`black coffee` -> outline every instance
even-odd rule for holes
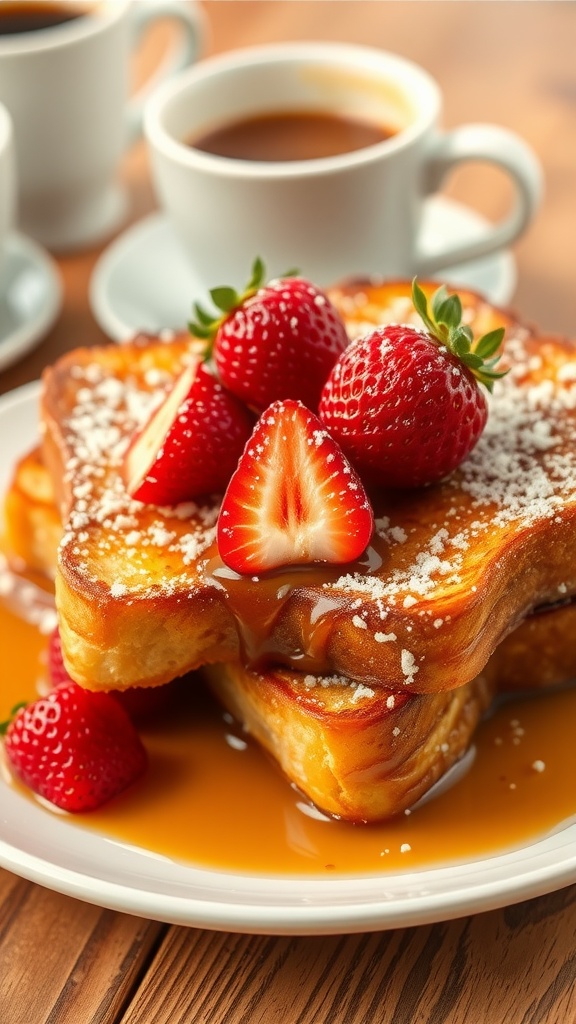
[[[14,2],[0,3],[0,36],[13,35],[49,29],[85,17],[87,13],[86,9],[74,10],[71,5],[39,0],[22,0],[22,2]]]
[[[208,153],[235,159],[262,161],[286,161],[315,159],[347,153],[373,145],[390,137],[394,132],[377,125],[329,113],[306,111],[283,111],[270,113],[228,124],[205,134],[201,137],[186,140],[190,146]]]

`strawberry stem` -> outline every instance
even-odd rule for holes
[[[194,303],[193,308],[194,319],[189,322],[188,329],[196,337],[206,341],[204,352],[205,361],[211,357],[215,337],[221,325],[234,310],[240,306],[260,288],[265,279],[265,266],[260,257],[256,257],[252,266],[250,279],[243,292],[237,292],[234,288],[226,286],[219,286],[209,290],[209,296],[218,313],[211,313],[198,303]]]
[[[252,265],[250,278],[245,288],[240,293],[230,286],[219,286],[209,290],[209,296],[215,308],[219,312],[215,314],[208,311],[198,303],[193,304],[193,318],[188,324],[188,329],[193,336],[206,341],[203,353],[204,360],[210,359],[216,335],[220,327],[234,310],[238,308],[260,289],[266,280],[266,271],[264,262],[260,257],[256,257]],[[298,276],[298,270],[292,269],[282,275],[283,278]]]
[[[495,380],[504,377],[509,370],[497,370],[496,366],[500,357],[499,349],[505,332],[503,327],[494,329],[475,341],[470,327],[462,322],[462,302],[457,294],[448,294],[444,285],[438,288],[431,298],[431,309],[429,310],[427,297],[414,277],[412,284],[412,299],[414,306],[430,335],[446,348],[468,368],[475,378],[492,392]]]

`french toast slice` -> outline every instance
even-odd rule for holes
[[[468,684],[430,694],[394,693],[382,686],[373,689],[346,678],[318,676],[271,667],[264,672],[252,672],[235,662],[205,667],[204,674],[217,699],[274,758],[287,778],[319,808],[329,814],[351,821],[378,821],[408,809],[454,766],[469,749],[476,726],[496,692],[539,689],[564,683],[576,677],[576,603],[570,603],[534,614],[502,641],[479,676]],[[52,577],[56,566],[55,533],[62,534],[50,477],[37,449],[18,462],[4,502],[4,549],[9,561],[20,569],[34,569]]]
[[[570,604],[533,615],[519,626],[495,649],[483,671],[469,683],[434,693],[419,694],[369,687],[339,676],[323,677],[270,667],[265,673],[253,672],[236,663],[206,666],[202,672],[218,701],[273,758],[287,779],[323,812],[352,822],[377,822],[408,810],[456,765],[470,749],[476,727],[497,694],[537,691],[576,680],[576,605]]]
[[[280,669],[269,669],[264,673],[252,672],[235,663],[206,666],[202,671],[219,702],[276,761],[284,775],[322,812],[353,822],[377,822],[398,814],[413,806],[469,749],[475,728],[493,699],[493,682],[482,675],[463,686],[430,694],[392,693],[383,688],[373,689],[341,677],[321,677]]]
[[[365,558],[347,567],[312,566],[273,573],[255,580],[233,574],[219,559],[214,537],[218,498],[165,511],[129,500],[119,475],[122,457],[132,433],[189,356],[192,341],[182,338],[166,341],[139,339],[129,345],[71,352],[45,373],[42,403],[43,455],[56,485],[65,531],[55,580],[63,644],[70,671],[81,684],[94,688],[157,684],[209,662],[238,662],[252,668],[273,664],[316,674],[341,675],[369,685],[426,694],[463,685],[477,676],[500,641],[535,608],[573,594],[576,588],[576,455],[574,446],[576,395],[576,347],[567,340],[539,335],[471,293],[460,293],[468,322],[485,330],[501,325],[506,328],[504,356],[512,370],[495,388],[487,429],[469,458],[443,484],[415,491],[373,493],[376,532]],[[356,284],[332,290],[329,297],[342,309],[352,336],[373,323],[396,319],[409,285]]]
[[[10,485],[3,498],[2,537],[0,547],[15,570],[37,573],[53,578],[56,570],[58,549],[62,536],[62,523],[54,498],[53,484],[44,464],[40,450],[36,447],[17,462]]]
[[[499,693],[521,692],[561,686],[576,679],[576,600],[562,598],[553,605],[541,607],[531,614],[503,639],[492,655],[482,673],[484,688]],[[35,573],[53,581],[57,566],[57,553],[62,534],[62,524],[56,504],[52,481],[38,447],[23,456],[15,465],[9,486],[3,497],[3,529],[0,549],[15,572]],[[229,678],[234,672],[239,681],[254,674],[240,665],[232,666],[228,663],[224,666],[223,675]],[[390,693],[382,679],[379,689],[386,701]],[[355,680],[349,678],[344,680],[347,694]],[[299,672],[294,672],[295,684],[305,676]],[[256,673],[261,680],[267,678],[268,672]],[[291,672],[283,670],[282,677],[288,679]],[[269,672],[281,672],[276,665]],[[332,693],[337,684],[332,678]]]

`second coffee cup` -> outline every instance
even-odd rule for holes
[[[350,274],[424,275],[498,251],[514,241],[532,219],[540,197],[540,167],[530,148],[514,133],[493,125],[468,125],[444,132],[440,126],[442,101],[439,86],[421,67],[378,49],[331,43],[301,43],[252,48],[206,60],[157,91],[145,111],[145,128],[157,194],[192,264],[206,282],[240,284],[255,255],[260,255],[274,275],[294,266],[323,284]],[[515,203],[509,216],[477,237],[462,237],[431,251],[423,240],[424,203],[455,165],[464,160],[486,161],[502,168],[514,183]]]

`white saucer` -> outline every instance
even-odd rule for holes
[[[190,318],[193,301],[204,298],[209,287],[227,282],[207,282],[202,280],[201,273],[190,266],[165,215],[156,212],[130,228],[109,246],[97,263],[90,283],[90,300],[93,313],[101,328],[114,340],[124,341],[138,331],[158,332],[164,328],[184,328]],[[477,289],[496,305],[509,303],[516,284],[516,273],[514,259],[507,250],[441,273],[442,279],[455,285]],[[427,201],[425,228],[426,249],[435,250],[441,242],[456,240],[466,233],[467,237],[473,232],[480,235],[486,230],[486,221],[470,209],[444,197],[435,197]]]
[[[62,301],[62,288],[60,276],[55,264],[43,248],[22,234],[12,233],[8,238],[0,269],[0,370],[4,369],[19,359],[37,344],[49,330],[59,313]]]

